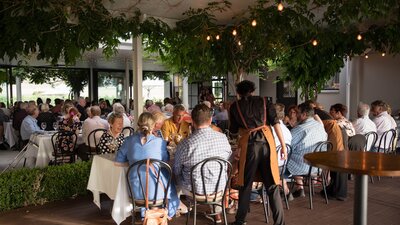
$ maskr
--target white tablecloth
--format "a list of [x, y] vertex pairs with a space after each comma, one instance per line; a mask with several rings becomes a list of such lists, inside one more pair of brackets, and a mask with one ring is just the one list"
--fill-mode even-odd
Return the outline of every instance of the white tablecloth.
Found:
[[4, 122], [3, 124], [4, 128], [4, 132], [5, 138], [10, 147], [13, 147], [17, 142], [18, 138], [13, 127], [12, 126], [12, 122]]
[[[50, 161], [50, 160], [54, 159], [54, 156], [52, 155], [53, 151], [53, 147], [52, 145], [51, 138], [55, 131], [47, 131], [41, 134], [32, 134], [30, 138], [30, 143], [28, 144], [27, 151], [25, 155], [25, 158], [32, 159], [27, 161], [29, 166], [30, 162], [34, 162], [35, 163], [33, 163], [35, 167], [44, 167], [48, 165]], [[78, 136], [77, 145], [81, 144], [83, 143], [82, 136], [80, 133]], [[36, 162], [33, 161], [35, 161], [36, 158]]]
[[112, 218], [118, 225], [131, 215], [132, 204], [129, 202], [128, 188], [125, 176], [127, 169], [127, 167], [114, 166], [114, 162], [115, 154], [105, 154], [103, 155], [94, 155], [90, 175], [87, 188], [89, 190], [93, 193], [94, 203], [101, 209], [100, 200], [100, 193], [104, 193], [108, 195], [108, 197], [114, 201], [112, 212]]

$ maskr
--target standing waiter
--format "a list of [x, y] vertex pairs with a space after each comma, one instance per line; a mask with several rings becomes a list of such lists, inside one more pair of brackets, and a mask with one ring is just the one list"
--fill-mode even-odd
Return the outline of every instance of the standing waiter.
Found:
[[256, 177], [260, 177], [266, 188], [269, 198], [275, 224], [280, 225], [285, 224], [282, 202], [279, 191], [278, 185], [280, 180], [279, 173], [276, 149], [271, 127], [272, 125], [275, 130], [282, 147], [281, 157], [286, 159], [286, 147], [275, 109], [272, 104], [262, 97], [252, 95], [255, 90], [255, 83], [245, 80], [236, 85], [236, 91], [240, 99], [232, 104], [230, 108], [230, 132], [235, 133], [239, 132], [240, 137], [238, 147], [236, 158], [239, 159], [239, 168], [238, 185], [241, 186], [239, 190], [239, 206], [236, 216], [236, 221], [231, 225], [239, 225], [246, 224], [245, 219], [249, 207], [252, 184]]

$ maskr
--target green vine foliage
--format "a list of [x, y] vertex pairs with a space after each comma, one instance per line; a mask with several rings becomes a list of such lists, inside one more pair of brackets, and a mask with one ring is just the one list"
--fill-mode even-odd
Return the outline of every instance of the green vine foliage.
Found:
[[[16, 58], [20, 55], [35, 53], [38, 59], [43, 59], [56, 63], [60, 57], [64, 58], [67, 64], [73, 64], [85, 51], [95, 49], [102, 45], [106, 55], [113, 55], [117, 50], [119, 38], [126, 39], [142, 35], [145, 50], [151, 53], [157, 53], [159, 59], [167, 66], [169, 71], [188, 77], [190, 81], [203, 81], [215, 76], [221, 77], [231, 73], [238, 82], [244, 73], [264, 71], [268, 70], [271, 61], [280, 66], [284, 72], [278, 80], [292, 80], [297, 88], [302, 90], [304, 98], [314, 98], [328, 79], [337, 73], [345, 65], [343, 61], [357, 55], [361, 55], [370, 50], [395, 54], [400, 53], [400, 4], [398, 0], [377, 1], [373, 0], [293, 0], [279, 1], [259, 0], [255, 6], [249, 7], [245, 13], [236, 16], [231, 24], [219, 24], [215, 15], [232, 7], [229, 1], [210, 2], [207, 7], [200, 9], [190, 9], [184, 13], [185, 18], [176, 23], [176, 27], [170, 27], [160, 20], [150, 17], [143, 21], [139, 20], [140, 12], [132, 10], [130, 15], [112, 13], [104, 7], [103, 0], [79, 0], [69, 1], [47, 0], [2, 0], [0, 4], [0, 57]], [[286, 5], [283, 11], [279, 12], [276, 6], [280, 1]], [[318, 41], [318, 45], [314, 47], [311, 43], [314, 39]], [[250, 25], [254, 19], [258, 22], [256, 26]], [[355, 40], [358, 34], [362, 35], [362, 40]], [[231, 33], [237, 31], [235, 36]]]

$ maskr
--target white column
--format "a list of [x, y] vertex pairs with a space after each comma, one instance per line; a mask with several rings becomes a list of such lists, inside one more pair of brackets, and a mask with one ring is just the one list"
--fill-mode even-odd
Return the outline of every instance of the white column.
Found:
[[90, 98], [93, 102], [94, 98], [94, 82], [93, 75], [94, 77], [93, 70], [93, 64], [91, 60], [90, 63], [90, 75], [89, 79], [90, 85], [89, 84], [90, 90], [89, 89], [90, 93]]
[[[347, 57], [346, 62], [346, 94], [346, 105], [349, 112], [350, 110], [350, 98], [351, 84], [350, 67], [350, 59], [351, 58]], [[349, 119], [350, 113], [347, 113], [347, 119]]]
[[[186, 77], [184, 77], [182, 81], [183, 90], [182, 91], [182, 104], [188, 109], [190, 108], [189, 104], [189, 100], [188, 83], [188, 78]], [[175, 93], [172, 94], [175, 95]]]
[[16, 87], [17, 101], [22, 101], [22, 97], [21, 82], [21, 78], [18, 76], [16, 76]]
[[129, 103], [130, 105], [129, 98], [129, 61], [126, 57], [125, 62], [125, 72], [124, 87], [125, 95], [125, 99], [122, 99], [123, 102], [126, 103], [126, 107], [128, 111], [129, 109]]
[[[132, 42], [133, 46], [133, 88], [134, 110], [134, 116], [135, 122], [139, 116], [143, 111], [143, 98], [142, 91], [143, 73], [142, 69], [143, 65], [142, 56], [142, 39], [139, 35], [138, 37], [134, 38]], [[135, 124], [134, 126], [136, 126], [136, 122]]]

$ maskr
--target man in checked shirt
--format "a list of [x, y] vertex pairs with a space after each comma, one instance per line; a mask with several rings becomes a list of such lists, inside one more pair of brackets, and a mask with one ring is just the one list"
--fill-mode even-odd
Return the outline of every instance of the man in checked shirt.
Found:
[[[203, 104], [198, 104], [192, 111], [192, 118], [194, 130], [190, 136], [179, 143], [176, 151], [173, 169], [178, 185], [182, 190], [183, 194], [191, 196], [191, 186], [190, 171], [192, 167], [202, 160], [212, 157], [219, 157], [228, 160], [232, 152], [231, 148], [226, 136], [222, 133], [215, 131], [210, 127], [212, 118], [212, 112], [209, 107]], [[204, 173], [205, 180], [208, 181], [206, 190], [211, 190], [211, 187], [215, 187], [218, 181], [219, 167], [215, 165], [206, 164], [205, 166], [209, 168], [203, 171], [209, 171], [209, 173]], [[201, 195], [214, 193], [201, 193], [203, 190], [202, 186], [200, 170], [196, 170], [194, 171], [196, 194]], [[226, 183], [227, 176], [221, 175], [220, 184]], [[221, 218], [219, 214], [215, 218], [217, 223], [221, 222]], [[216, 207], [216, 212], [221, 212], [221, 207]], [[223, 185], [219, 185], [220, 191], [224, 189]]]

